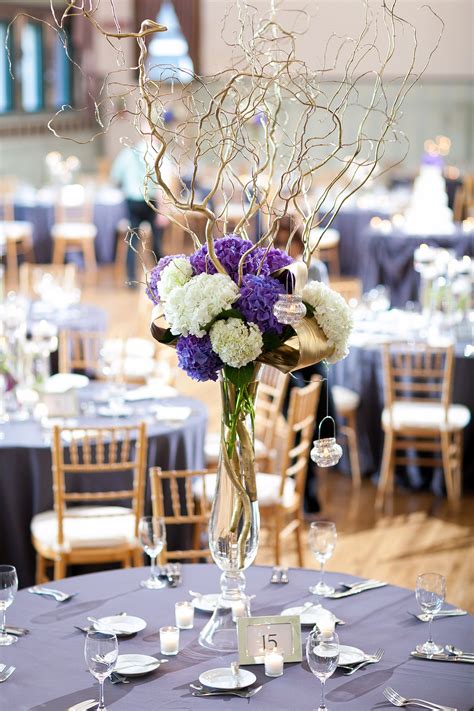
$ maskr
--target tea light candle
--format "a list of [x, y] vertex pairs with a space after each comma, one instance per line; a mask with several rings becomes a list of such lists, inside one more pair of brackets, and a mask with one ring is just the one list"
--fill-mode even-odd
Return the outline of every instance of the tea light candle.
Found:
[[247, 606], [243, 600], [239, 600], [232, 605], [232, 615], [233, 621], [240, 617], [245, 617], [247, 614]]
[[322, 634], [330, 634], [334, 633], [335, 629], [336, 619], [334, 615], [330, 611], [324, 610], [317, 616], [316, 620], [316, 624], [318, 628]]
[[160, 628], [160, 638], [161, 654], [168, 655], [177, 655], [179, 650], [179, 628], [172, 626], [168, 626]]
[[271, 650], [266, 652], [264, 660], [265, 675], [271, 677], [277, 677], [283, 675], [283, 653], [279, 652], [277, 648]]
[[192, 629], [194, 620], [194, 608], [192, 604], [188, 600], [183, 602], [178, 602], [175, 604], [175, 608], [176, 624], [178, 628], [183, 629]]

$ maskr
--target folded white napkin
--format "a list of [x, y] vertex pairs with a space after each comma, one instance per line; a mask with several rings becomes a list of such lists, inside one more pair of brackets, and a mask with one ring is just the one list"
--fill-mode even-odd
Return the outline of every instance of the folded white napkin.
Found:
[[157, 406], [153, 411], [155, 415], [158, 420], [167, 421], [183, 421], [187, 419], [190, 415], [192, 411], [190, 407], [182, 406]]

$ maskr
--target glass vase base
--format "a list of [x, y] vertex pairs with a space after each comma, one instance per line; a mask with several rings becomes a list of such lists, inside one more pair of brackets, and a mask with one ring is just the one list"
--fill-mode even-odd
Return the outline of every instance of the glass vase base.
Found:
[[166, 587], [166, 583], [164, 581], [157, 579], [149, 578], [149, 579], [141, 581], [140, 583], [140, 587], [154, 590], [161, 589], [165, 587]]
[[0, 635], [0, 646], [9, 646], [16, 643], [18, 640], [17, 636], [6, 634], [4, 635]]
[[325, 596], [333, 594], [335, 592], [335, 588], [328, 585], [324, 583], [319, 582], [317, 585], [309, 587], [309, 591], [313, 594], [320, 596]]
[[444, 647], [433, 642], [427, 642], [423, 644], [416, 646], [416, 651], [422, 654], [431, 655], [444, 653]]
[[199, 645], [217, 652], [234, 652], [238, 650], [238, 644], [236, 623], [233, 619], [233, 611], [231, 603], [219, 602], [210, 619], [201, 632], [199, 636]]

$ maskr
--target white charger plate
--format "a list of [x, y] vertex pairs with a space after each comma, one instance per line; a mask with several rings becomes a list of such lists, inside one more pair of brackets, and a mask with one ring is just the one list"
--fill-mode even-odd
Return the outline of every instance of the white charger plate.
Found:
[[192, 602], [193, 607], [201, 611], [208, 612], [214, 612], [219, 598], [219, 594], [203, 594], [205, 595], [197, 596], [193, 597]]
[[114, 671], [120, 674], [132, 677], [145, 675], [150, 673], [159, 668], [160, 664], [159, 660], [151, 656], [139, 654], [124, 654], [118, 656]]
[[316, 604], [311, 607], [297, 606], [284, 609], [280, 614], [283, 616], [293, 616], [295, 615], [300, 616], [301, 624], [304, 625], [315, 625], [317, 622], [322, 612], [330, 612], [318, 604]]
[[145, 629], [147, 625], [146, 621], [138, 617], [126, 615], [114, 615], [116, 616], [111, 616], [99, 618], [93, 625], [94, 629], [100, 632], [109, 632], [114, 633], [118, 636], [127, 636], [136, 633]]
[[365, 659], [365, 655], [363, 651], [358, 648], [344, 645], [340, 645], [340, 652], [338, 666], [345, 665], [355, 664], [361, 662]]
[[248, 687], [256, 681], [256, 675], [249, 671], [244, 669], [239, 669], [238, 680], [234, 676], [230, 667], [217, 668], [206, 671], [199, 676], [200, 683], [206, 686], [216, 689], [228, 690], [229, 689], [240, 689]]

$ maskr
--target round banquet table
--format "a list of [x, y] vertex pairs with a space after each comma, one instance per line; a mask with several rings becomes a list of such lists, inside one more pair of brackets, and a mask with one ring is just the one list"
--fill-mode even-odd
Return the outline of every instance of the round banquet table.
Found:
[[[22, 422], [10, 422], [2, 425], [3, 436], [0, 440], [0, 500], [2, 504], [2, 514], [0, 518], [0, 560], [16, 566], [21, 587], [34, 584], [35, 564], [35, 554], [31, 543], [30, 524], [32, 517], [36, 514], [53, 508], [51, 443], [51, 428], [43, 427], [36, 419]], [[132, 424], [145, 420], [147, 425], [148, 445], [147, 467], [160, 466], [164, 469], [199, 469], [204, 467], [204, 443], [207, 419], [207, 408], [199, 401], [186, 397], [177, 396], [126, 403], [133, 409], [133, 414], [126, 418], [101, 417], [97, 414], [82, 414], [72, 420], [65, 420], [64, 424], [70, 426], [102, 426]], [[93, 484], [88, 484], [88, 490], [107, 490], [125, 487], [130, 484], [130, 474], [126, 472], [121, 474], [115, 474], [111, 483], [110, 477], [95, 476]], [[101, 393], [106, 386], [102, 383], [90, 383], [87, 387], [77, 391], [80, 405], [92, 398], [97, 408], [104, 404]], [[189, 408], [189, 415], [181, 421], [166, 420], [166, 408], [179, 407]], [[150, 498], [147, 486], [146, 509], [150, 512]], [[152, 411], [158, 404], [160, 408], [159, 419]], [[81, 487], [81, 478], [88, 475], [77, 475], [75, 482]]]
[[32, 324], [41, 320], [45, 320], [56, 325], [59, 330], [106, 331], [107, 325], [107, 315], [106, 311], [92, 304], [80, 303], [62, 308], [39, 301], [32, 301], [29, 305], [27, 317], [28, 330], [31, 330]]
[[[84, 635], [72, 626], [85, 626], [88, 616], [101, 617], [123, 611], [146, 619], [147, 628], [133, 637], [119, 640], [119, 654], [140, 653], [160, 657], [159, 627], [174, 624], [174, 603], [189, 597], [189, 588], [204, 593], [217, 592], [220, 572], [214, 565], [184, 565], [181, 587], [152, 591], [140, 588], [139, 583], [149, 572], [143, 568], [112, 571], [67, 579], [54, 584], [55, 588], [79, 594], [63, 604], [21, 591], [7, 613], [10, 624], [29, 628], [30, 632], [11, 647], [1, 648], [0, 661], [16, 667], [16, 671], [1, 688], [1, 707], [10, 711], [64, 711], [72, 705], [98, 696], [98, 686], [87, 670], [83, 657]], [[428, 626], [409, 614], [417, 611], [414, 591], [388, 586], [340, 600], [324, 600], [324, 605], [347, 623], [337, 629], [341, 644], [358, 646], [368, 653], [382, 647], [386, 651], [381, 661], [347, 677], [339, 670], [327, 681], [327, 703], [330, 711], [387, 711], [393, 708], [383, 697], [383, 689], [389, 685], [403, 695], [427, 699], [466, 711], [473, 705], [472, 667], [467, 664], [419, 660], [409, 657], [416, 645], [427, 640]], [[236, 697], [197, 698], [190, 695], [189, 683], [196, 682], [201, 673], [212, 668], [230, 665], [237, 655], [214, 653], [199, 646], [198, 635], [209, 615], [196, 611], [194, 629], [180, 631], [180, 652], [152, 674], [132, 679], [130, 685], [106, 683], [105, 696], [107, 708], [116, 711], [227, 709], [253, 708], [257, 711], [313, 711], [319, 700], [320, 684], [310, 671], [303, 652], [303, 662], [287, 664], [282, 677], [266, 678], [261, 665], [246, 667], [255, 673], [262, 690], [246, 702]], [[307, 590], [318, 574], [310, 570], [290, 569], [288, 585], [270, 585], [270, 568], [253, 566], [246, 572], [248, 593], [257, 595], [252, 603], [252, 615], [276, 615], [285, 607], [316, 599]], [[472, 649], [474, 628], [472, 616], [439, 619], [433, 626], [435, 641], [453, 644], [464, 650]], [[327, 578], [333, 583], [353, 581], [351, 576], [332, 573]], [[302, 637], [304, 643], [309, 627], [304, 627]]]
[[364, 293], [380, 284], [386, 286], [390, 292], [391, 307], [403, 308], [407, 301], [419, 301], [419, 274], [414, 270], [413, 261], [415, 251], [420, 244], [425, 243], [433, 247], [438, 247], [452, 250], [457, 258], [467, 255], [474, 258], [474, 231], [466, 232], [457, 224], [453, 233], [444, 235], [414, 235], [394, 230], [387, 234], [371, 229], [367, 230], [361, 234], [361, 240], [359, 248], [359, 255], [362, 271], [360, 275], [362, 279]]

